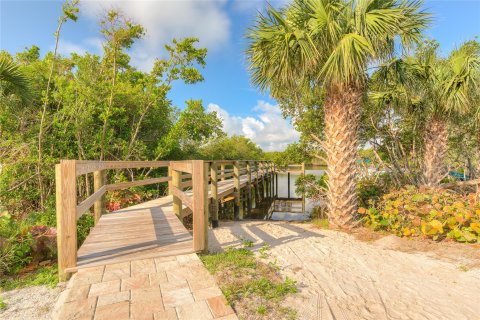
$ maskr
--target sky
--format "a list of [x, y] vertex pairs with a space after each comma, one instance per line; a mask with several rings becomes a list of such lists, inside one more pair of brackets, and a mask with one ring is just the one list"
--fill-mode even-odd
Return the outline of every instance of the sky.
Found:
[[[98, 19], [101, 13], [112, 7], [119, 9], [127, 16], [146, 27], [146, 37], [134, 45], [131, 51], [133, 65], [148, 72], [156, 57], [165, 57], [164, 45], [173, 39], [194, 36], [200, 38], [200, 46], [208, 48], [207, 65], [202, 72], [205, 79], [201, 84], [187, 85], [176, 82], [169, 97], [177, 107], [183, 108], [187, 99], [201, 99], [208, 110], [217, 112], [222, 119], [225, 132], [232, 134], [243, 134], [268, 151], [282, 150], [290, 143], [298, 140], [300, 135], [292, 126], [289, 119], [283, 119], [277, 103], [266, 94], [261, 92], [251, 85], [244, 52], [247, 44], [245, 34], [253, 22], [258, 11], [266, 8], [266, 2], [262, 0], [159, 0], [117, 1], [80, 0], [80, 14], [77, 22], [68, 22], [61, 31], [60, 54], [68, 55], [72, 52], [90, 52], [101, 54], [101, 36], [99, 32]], [[22, 0], [0, 0], [0, 48], [13, 54], [34, 44], [40, 47], [43, 54], [53, 49], [54, 41], [53, 36], [61, 10], [62, 1]], [[425, 34], [439, 41], [442, 52], [446, 54], [463, 42], [480, 35], [480, 0], [427, 0], [424, 8], [433, 13], [435, 21]], [[280, 6], [287, 0], [271, 0], [271, 5]]]

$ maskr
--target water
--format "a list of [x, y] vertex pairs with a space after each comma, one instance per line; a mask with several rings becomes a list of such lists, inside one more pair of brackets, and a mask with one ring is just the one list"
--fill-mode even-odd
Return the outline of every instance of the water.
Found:
[[[284, 220], [293, 221], [291, 220], [300, 221], [307, 220], [315, 206], [315, 203], [306, 198], [305, 205], [305, 213], [291, 212], [280, 212], [274, 211], [272, 215], [272, 220]], [[277, 173], [278, 179], [278, 198], [288, 198], [288, 173]], [[301, 198], [301, 194], [296, 193], [295, 181], [299, 176], [301, 172], [290, 172], [290, 198]], [[317, 178], [325, 173], [325, 169], [313, 169], [311, 170], [305, 170], [305, 174], [314, 174]], [[296, 211], [301, 211], [301, 202], [298, 202], [293, 205]]]

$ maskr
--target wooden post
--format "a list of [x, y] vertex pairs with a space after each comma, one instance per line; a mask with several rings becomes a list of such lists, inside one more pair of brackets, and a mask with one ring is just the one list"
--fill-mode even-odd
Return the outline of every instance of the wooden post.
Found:
[[275, 187], [276, 198], [278, 198], [278, 174], [276, 171], [275, 175], [276, 189]]
[[[172, 177], [172, 181], [171, 182], [172, 188], [175, 187], [182, 191], [181, 187], [181, 183], [182, 177], [181, 179], [182, 173], [179, 171], [175, 170], [171, 170]], [[181, 217], [182, 213], [182, 200], [178, 197], [172, 194], [173, 200], [173, 212], [179, 217]]]
[[59, 276], [61, 281], [67, 280], [68, 276], [66, 269], [71, 268], [76, 266], [77, 258], [77, 244], [76, 221], [76, 208], [77, 204], [76, 183], [76, 160], [62, 160], [56, 167], [56, 207], [57, 229], [58, 266]]
[[234, 181], [234, 197], [235, 195], [234, 204], [234, 220], [239, 220], [244, 218], [240, 214], [240, 169], [239, 162], [235, 160], [233, 169], [234, 171], [234, 177], [233, 175]]
[[218, 226], [218, 178], [217, 173], [218, 167], [216, 163], [212, 162], [210, 169], [211, 181], [211, 188], [212, 202], [216, 205], [214, 206], [213, 207], [213, 212], [210, 212], [211, 216], [212, 224], [212, 228], [217, 228]]
[[266, 183], [266, 179], [265, 164], [266, 163], [262, 162], [262, 199], [265, 199], [267, 196]]
[[287, 199], [290, 199], [290, 172], [287, 172], [287, 191], [288, 189], [287, 195]]
[[250, 161], [247, 161], [247, 187], [247, 213], [250, 217], [251, 213], [252, 207], [252, 201], [251, 182], [252, 179], [251, 174], [251, 165]]
[[[225, 173], [225, 164], [221, 164], [221, 170], [220, 174], [222, 175], [226, 174]], [[223, 176], [221, 177], [221, 181], [224, 181], [225, 179], [225, 177]]]
[[[106, 213], [106, 198], [104, 193], [94, 204], [94, 220], [96, 225], [101, 216], [102, 215]], [[106, 184], [106, 172], [105, 170], [101, 170], [99, 171], [95, 171], [94, 174], [94, 192], [97, 192], [100, 188]]]
[[[168, 195], [172, 195], [172, 186], [173, 184], [171, 179], [169, 182], [168, 180]], [[173, 171], [170, 165], [168, 167], [168, 176], [170, 177], [174, 176], [172, 174]]]
[[202, 160], [192, 160], [192, 178], [193, 200], [193, 247], [194, 251], [205, 251], [208, 247], [208, 182], [209, 178], [208, 174], [209, 170], [209, 163]]
[[[305, 213], [305, 192], [302, 192], [302, 212]], [[305, 164], [303, 161], [302, 166], [302, 175], [305, 176]]]

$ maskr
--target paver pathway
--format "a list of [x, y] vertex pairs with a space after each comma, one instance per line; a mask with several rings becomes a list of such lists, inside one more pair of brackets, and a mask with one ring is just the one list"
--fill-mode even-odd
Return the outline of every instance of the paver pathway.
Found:
[[86, 319], [100, 320], [105, 319], [121, 320], [126, 319], [181, 319], [199, 320], [208, 319], [232, 320], [237, 318], [232, 308], [227, 304], [226, 300], [214, 279], [209, 273], [196, 254], [190, 254], [146, 259], [81, 269], [72, 276], [65, 291], [61, 294], [52, 317], [61, 320]]

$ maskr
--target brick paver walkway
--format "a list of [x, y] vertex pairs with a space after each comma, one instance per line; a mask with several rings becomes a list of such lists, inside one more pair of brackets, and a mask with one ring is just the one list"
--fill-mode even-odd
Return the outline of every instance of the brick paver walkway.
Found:
[[190, 319], [194, 320], [213, 319], [220, 319], [225, 320], [238, 319], [233, 310], [227, 303], [225, 298], [215, 281], [201, 262], [196, 253], [176, 256], [155, 258], [81, 269], [71, 278], [66, 289], [61, 295], [55, 309], [53, 318], [62, 320], [85, 319], [101, 320], [106, 319], [120, 320], [125, 319]]

